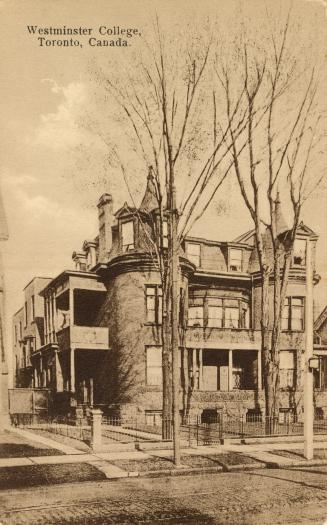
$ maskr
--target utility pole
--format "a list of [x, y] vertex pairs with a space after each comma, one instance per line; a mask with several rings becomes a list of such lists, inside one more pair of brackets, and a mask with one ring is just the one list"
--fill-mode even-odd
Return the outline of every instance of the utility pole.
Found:
[[314, 417], [313, 398], [313, 374], [310, 365], [310, 360], [313, 356], [313, 286], [311, 242], [308, 238], [306, 244], [306, 279], [305, 322], [305, 354], [304, 377], [304, 457], [309, 460], [313, 459], [313, 421]]

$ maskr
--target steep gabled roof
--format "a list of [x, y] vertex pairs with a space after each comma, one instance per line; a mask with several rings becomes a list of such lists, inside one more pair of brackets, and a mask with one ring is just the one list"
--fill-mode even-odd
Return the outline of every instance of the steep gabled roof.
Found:
[[[302, 222], [298, 225], [297, 231], [297, 235], [302, 235], [309, 236], [317, 240], [318, 236], [312, 229], [307, 226]], [[255, 230], [253, 229], [248, 231], [234, 239], [234, 242], [243, 243], [248, 243], [251, 238], [255, 236]], [[286, 224], [285, 222], [284, 224], [284, 219], [280, 219], [280, 221], [278, 227], [278, 233], [280, 234], [286, 231], [289, 231], [289, 229], [284, 229]]]
[[248, 243], [249, 240], [254, 236], [255, 232], [255, 230], [253, 229], [242, 234], [233, 240], [233, 242], [238, 243]]
[[118, 218], [123, 217], [121, 216], [133, 214], [136, 212], [136, 208], [132, 207], [131, 207], [125, 202], [121, 208], [115, 213], [115, 217]]
[[315, 331], [319, 330], [324, 323], [327, 319], [327, 305], [322, 311], [318, 317], [314, 322], [314, 329]]
[[297, 234], [301, 234], [304, 235], [309, 236], [312, 238], [318, 238], [318, 235], [310, 228], [303, 223], [303, 220], [299, 225], [297, 230]]

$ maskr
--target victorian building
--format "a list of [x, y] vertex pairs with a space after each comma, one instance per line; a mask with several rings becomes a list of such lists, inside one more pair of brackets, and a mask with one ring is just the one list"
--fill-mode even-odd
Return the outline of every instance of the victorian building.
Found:
[[[73, 253], [74, 270], [64, 271], [53, 279], [34, 279], [25, 290], [25, 306], [14, 317], [15, 353], [20, 348], [16, 363], [17, 384], [36, 388], [47, 387], [53, 389], [55, 405], [62, 410], [70, 410], [75, 406], [99, 406], [108, 413], [126, 415], [143, 414], [150, 418], [160, 417], [162, 402], [162, 374], [161, 317], [162, 286], [155, 258], [149, 249], [148, 239], [156, 234], [159, 219], [152, 178], [149, 174], [145, 195], [139, 209], [131, 208], [127, 203], [114, 213], [112, 195], [104, 194], [98, 202], [99, 234], [94, 240], [85, 241], [81, 251]], [[187, 312], [184, 344], [180, 354], [181, 370], [188, 375], [190, 415], [206, 417], [222, 411], [237, 415], [264, 413], [264, 399], [262, 385], [260, 314], [261, 289], [257, 256], [254, 244], [254, 232], [250, 231], [230, 243], [187, 236], [180, 251], [180, 289], [185, 299]], [[318, 235], [302, 223], [298, 229], [283, 314], [280, 361], [281, 419], [286, 412], [301, 419], [304, 354], [304, 341], [306, 242], [310, 241], [313, 257], [314, 282], [319, 281], [315, 272], [315, 249]], [[280, 235], [285, 235], [288, 230], [279, 211], [278, 219]], [[325, 405], [323, 395], [319, 401], [321, 411]], [[186, 399], [181, 393], [181, 410]]]
[[[2, 261], [2, 256], [0, 251], [0, 424], [5, 424], [9, 422], [8, 411], [8, 351], [5, 324], [5, 288], [4, 271]], [[8, 240], [8, 228], [1, 193], [0, 194], [0, 242]]]

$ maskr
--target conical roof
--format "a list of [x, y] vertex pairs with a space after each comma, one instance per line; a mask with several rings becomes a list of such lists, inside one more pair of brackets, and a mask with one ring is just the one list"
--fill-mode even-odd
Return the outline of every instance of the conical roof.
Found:
[[151, 167], [150, 165], [147, 180], [147, 184], [145, 192], [140, 206], [139, 211], [146, 213], [149, 213], [154, 210], [158, 208], [158, 202], [156, 188], [154, 180], [153, 171], [152, 165]]

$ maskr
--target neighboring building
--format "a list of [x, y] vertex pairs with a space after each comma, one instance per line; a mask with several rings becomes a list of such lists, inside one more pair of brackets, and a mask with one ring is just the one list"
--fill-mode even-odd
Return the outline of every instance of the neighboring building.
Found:
[[[0, 426], [7, 423], [9, 421], [8, 414], [8, 372], [7, 351], [5, 327], [5, 295], [4, 272], [2, 262], [1, 251], [0, 253]], [[0, 192], [0, 242], [8, 240], [8, 228], [1, 195]]]
[[[127, 204], [114, 213], [112, 197], [106, 193], [99, 200], [99, 236], [94, 240], [84, 242], [82, 251], [72, 253], [76, 270], [66, 271], [47, 283], [40, 295], [44, 298], [44, 344], [36, 345], [30, 356], [34, 387], [51, 387], [55, 393], [55, 405], [69, 411], [76, 405], [98, 405], [111, 414], [131, 415], [143, 412], [150, 419], [159, 416], [162, 404], [161, 381], [161, 308], [162, 294], [160, 278], [155, 258], [149, 252], [149, 238], [154, 237], [158, 224], [158, 214], [152, 178], [149, 174], [146, 192], [138, 211]], [[222, 411], [237, 415], [264, 412], [264, 397], [262, 387], [260, 313], [261, 288], [253, 232], [248, 232], [232, 242], [221, 242], [191, 237], [187, 238], [180, 252], [181, 279], [180, 288], [187, 307], [185, 338], [185, 349], [181, 350], [181, 367], [191, 383], [190, 415], [200, 415], [204, 418]], [[315, 270], [315, 251], [317, 235], [302, 223], [298, 229], [284, 310], [280, 360], [281, 396], [281, 417], [288, 413], [300, 418], [302, 413], [302, 399], [304, 352], [305, 270], [306, 261], [305, 242], [310, 239], [313, 252], [314, 281], [319, 282]], [[287, 228], [279, 212], [278, 223], [280, 235], [287, 235]], [[24, 313], [20, 310], [15, 316], [18, 326]]]
[[327, 305], [314, 323], [314, 353], [319, 356], [319, 370], [315, 371], [315, 402], [317, 415], [322, 417], [327, 415], [327, 394], [326, 396], [327, 388]]
[[45, 316], [44, 309], [44, 301], [39, 292], [53, 279], [50, 278], [36, 277], [24, 288], [24, 306], [13, 315], [13, 360], [14, 378], [15, 386], [24, 388], [41, 386], [41, 379], [37, 378], [37, 375], [32, 363], [32, 358], [35, 358], [38, 349], [44, 346], [45, 342], [44, 337], [44, 320]]

